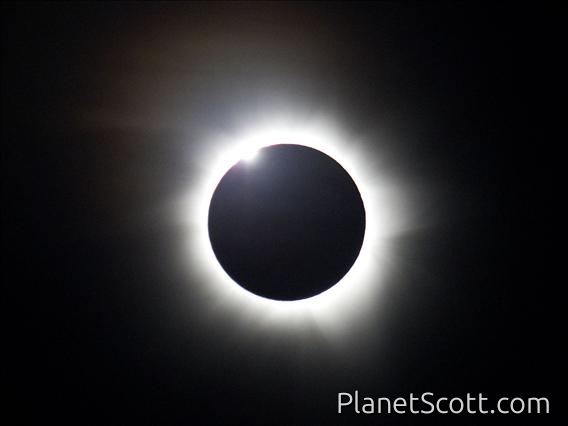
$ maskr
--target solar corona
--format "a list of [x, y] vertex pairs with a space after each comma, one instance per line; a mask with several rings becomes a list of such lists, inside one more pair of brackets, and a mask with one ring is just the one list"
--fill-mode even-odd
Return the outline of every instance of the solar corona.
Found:
[[[193, 284], [192, 292], [201, 294], [207, 303], [214, 303], [218, 309], [211, 310], [228, 316], [237, 323], [256, 317], [255, 323], [270, 324], [271, 329], [282, 328], [300, 332], [316, 324], [319, 329], [340, 333], [350, 324], [354, 326], [373, 310], [384, 283], [382, 278], [390, 269], [389, 254], [390, 241], [410, 224], [410, 219], [403, 207], [404, 195], [393, 178], [381, 170], [379, 156], [346, 132], [330, 119], [322, 118], [301, 121], [281, 117], [256, 120], [257, 124], [229, 134], [206, 133], [193, 153], [201, 165], [201, 172], [183, 196], [179, 212], [187, 232], [184, 264]], [[306, 246], [300, 241], [282, 241], [290, 234], [281, 230], [312, 220], [324, 225], [319, 231], [307, 225], [312, 237], [323, 237], [324, 245], [316, 243]], [[325, 209], [310, 212], [310, 201], [302, 199], [307, 190], [302, 185], [312, 186], [308, 193], [325, 201]], [[314, 180], [310, 174], [315, 160], [321, 169], [329, 168], [326, 178]], [[333, 256], [342, 260], [340, 268], [329, 271], [325, 266]], [[351, 213], [346, 212], [337, 191], [340, 186], [352, 209]], [[292, 199], [303, 200], [299, 211], [292, 208]], [[302, 255], [310, 261], [293, 270], [290, 265], [302, 263]], [[263, 225], [268, 232], [248, 231]], [[278, 230], [280, 239], [271, 239], [269, 234]], [[310, 241], [310, 235], [302, 235], [303, 243]], [[284, 196], [287, 184], [294, 191]], [[238, 203], [239, 198], [248, 197], [248, 203]], [[254, 234], [265, 241], [251, 241]], [[270, 181], [281, 189], [270, 188]], [[297, 226], [293, 234], [299, 236]]]

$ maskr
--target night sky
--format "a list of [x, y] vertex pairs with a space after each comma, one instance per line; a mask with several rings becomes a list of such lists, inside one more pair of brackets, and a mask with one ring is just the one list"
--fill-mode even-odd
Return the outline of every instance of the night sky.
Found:
[[[560, 96], [552, 81], [558, 38], [555, 11], [504, 5], [482, 7], [470, 4], [256, 3], [9, 3], [2, 6], [3, 313], [9, 339], [3, 344], [5, 387], [22, 424], [40, 420], [79, 424], [350, 424], [359, 423], [392, 424], [482, 424], [490, 420], [503, 424], [545, 424], [563, 409], [559, 388], [565, 319], [560, 320], [562, 277], [552, 241], [559, 226], [554, 158], [562, 136], [551, 129]], [[234, 135], [241, 126], [278, 114], [309, 118], [323, 115], [359, 142], [352, 146], [377, 169], [377, 189], [383, 175], [403, 202], [395, 208], [409, 221], [388, 239], [388, 273], [365, 278], [382, 289], [367, 296], [365, 308], [343, 307], [361, 315], [355, 320], [331, 312], [333, 326], [319, 330], [311, 324], [283, 328], [223, 305], [207, 288], [211, 284], [187, 249], [195, 234], [179, 219], [183, 195], [191, 191], [207, 170], [216, 135]], [[417, 415], [337, 413], [337, 393], [357, 391], [363, 396], [395, 398], [432, 391], [436, 396], [461, 397], [482, 392], [487, 398], [548, 397], [551, 415]]]

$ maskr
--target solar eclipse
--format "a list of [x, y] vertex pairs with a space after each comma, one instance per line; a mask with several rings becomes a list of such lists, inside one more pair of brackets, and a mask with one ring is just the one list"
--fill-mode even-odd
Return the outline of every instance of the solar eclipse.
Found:
[[[481, 391], [489, 397], [559, 397], [554, 381], [560, 371], [555, 349], [562, 334], [556, 303], [563, 301], [550, 243], [554, 211], [540, 201], [558, 199], [550, 153], [560, 138], [549, 137], [557, 91], [548, 89], [560, 39], [551, 8], [447, 3], [268, 2], [6, 3], [3, 51], [3, 232], [9, 331], [5, 348], [9, 359], [8, 388], [29, 410], [14, 413], [28, 423], [54, 418], [60, 423], [127, 424], [319, 424], [415, 421], [390, 412], [366, 417], [356, 412], [356, 394], [389, 399], [432, 392], [450, 398]], [[337, 414], [339, 394], [353, 394], [353, 404]], [[440, 416], [418, 416], [427, 423], [440, 423]], [[459, 423], [477, 422], [464, 411]]]
[[[199, 306], [207, 307], [208, 315], [222, 315], [234, 328], [246, 327], [252, 335], [263, 336], [267, 333], [291, 333], [308, 338], [316, 329], [343, 346], [348, 344], [348, 329], [355, 327], [364, 327], [363, 323], [378, 314], [377, 305], [392, 270], [393, 243], [397, 237], [415, 225], [411, 209], [405, 208], [411, 201], [412, 192], [406, 183], [390, 171], [387, 165], [388, 155], [372, 147], [363, 136], [346, 131], [333, 116], [320, 114], [302, 118], [268, 109], [262, 113], [243, 117], [242, 125], [228, 133], [204, 132], [200, 140], [194, 143], [187, 157], [199, 165], [198, 172], [179, 199], [178, 216], [185, 231], [185, 247], [179, 260], [191, 285], [191, 295], [200, 299]], [[255, 229], [254, 215], [264, 216], [263, 221], [278, 218], [286, 222], [286, 215], [274, 216], [253, 210], [255, 197], [249, 195], [249, 202], [239, 206], [238, 198], [246, 195], [245, 177], [251, 178], [256, 191], [270, 181], [270, 175], [278, 168], [270, 165], [280, 163], [282, 190], [286, 189], [286, 170], [293, 164], [303, 164], [303, 177], [310, 176], [310, 164], [315, 158], [330, 170], [324, 178], [303, 179], [302, 185], [311, 185], [310, 194], [326, 201], [319, 213], [333, 230], [318, 233], [328, 247], [314, 243], [307, 252], [314, 264], [301, 260], [305, 247], [288, 250], [286, 268], [258, 246], [283, 251], [279, 238], [286, 238], [293, 247], [295, 239], [278, 228], [274, 229], [264, 224], [265, 234]], [[272, 194], [267, 188], [263, 199], [257, 191], [256, 203], [260, 206], [274, 208], [272, 204], [279, 192], [276, 185]], [[329, 270], [324, 258], [334, 244], [336, 257], [342, 261]], [[294, 290], [289, 266], [298, 261], [296, 272], [304, 282]], [[264, 269], [265, 277], [281, 272], [280, 281], [255, 279], [255, 268]], [[265, 239], [252, 245], [259, 258], [249, 255], [243, 257], [241, 250], [255, 238]], [[302, 188], [295, 184], [289, 198], [301, 199]], [[285, 153], [301, 159], [293, 162], [276, 159]], [[353, 212], [344, 212], [343, 196]], [[228, 183], [239, 175], [242, 185]], [[267, 230], [276, 236], [273, 248]], [[237, 227], [223, 225], [224, 220], [232, 221]], [[292, 203], [281, 205], [283, 210], [292, 209]], [[296, 213], [296, 218], [303, 218], [301, 206]], [[254, 214], [248, 218], [244, 213], [247, 207]], [[237, 242], [227, 249], [228, 241], [235, 238]], [[230, 215], [241, 214], [242, 223]], [[339, 195], [333, 193], [340, 187], [344, 188]], [[311, 219], [318, 218], [317, 208]], [[249, 262], [244, 268], [239, 262]], [[299, 200], [309, 206], [308, 200]]]
[[295, 300], [313, 297], [329, 289], [345, 275], [357, 258], [363, 241], [365, 225], [365, 213], [362, 200], [355, 184], [346, 171], [332, 158], [315, 149], [299, 145], [282, 144], [262, 148], [254, 158], [248, 156], [233, 166], [221, 180], [212, 197], [208, 224], [210, 240], [217, 259], [231, 278], [245, 289], [259, 296], [277, 300]]

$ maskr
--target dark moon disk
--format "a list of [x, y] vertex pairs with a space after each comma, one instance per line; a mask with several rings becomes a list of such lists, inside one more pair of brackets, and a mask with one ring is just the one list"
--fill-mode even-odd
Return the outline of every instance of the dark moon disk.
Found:
[[262, 148], [253, 161], [240, 161], [224, 175], [213, 194], [209, 210], [208, 224], [210, 240], [215, 254], [222, 267], [233, 280], [248, 291], [265, 298], [290, 301], [308, 298], [320, 294], [335, 285], [352, 267], [361, 249], [365, 231], [365, 210], [361, 196], [352, 178], [334, 159], [319, 151], [302, 145], [282, 144]]

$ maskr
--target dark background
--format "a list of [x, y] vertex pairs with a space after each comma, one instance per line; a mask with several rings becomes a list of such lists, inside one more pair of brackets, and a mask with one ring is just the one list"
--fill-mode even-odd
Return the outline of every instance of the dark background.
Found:
[[[358, 390], [362, 396], [393, 398], [426, 392], [452, 397], [482, 392], [486, 397], [549, 397], [551, 416], [494, 415], [498, 421], [542, 424], [562, 409], [558, 388], [564, 331], [560, 318], [559, 277], [553, 274], [553, 236], [561, 227], [550, 194], [556, 194], [550, 171], [560, 137], [550, 130], [558, 99], [552, 83], [557, 46], [556, 11], [506, 5], [480, 7], [471, 4], [263, 3], [79, 3], [9, 3], [3, 5], [2, 112], [4, 308], [9, 360], [3, 365], [18, 418], [79, 423], [337, 423], [375, 422], [398, 424], [448, 421], [461, 424], [485, 423], [492, 415], [337, 415], [337, 393]], [[264, 100], [283, 98], [308, 110], [318, 107], [333, 111], [350, 129], [390, 136], [366, 142], [384, 145], [393, 160], [393, 173], [416, 188], [415, 216], [425, 223], [394, 240], [399, 268], [384, 296], [380, 334], [353, 328], [351, 341], [363, 341], [344, 357], [329, 349], [322, 338], [300, 347], [288, 336], [271, 335], [270, 344], [232, 330], [223, 317], [207, 315], [208, 305], [186, 296], [193, 284], [172, 259], [179, 255], [179, 230], [163, 218], [171, 213], [162, 207], [178, 193], [182, 176], [199, 174], [197, 165], [188, 171], [184, 156], [194, 127], [225, 128], [243, 108], [262, 109]]]

